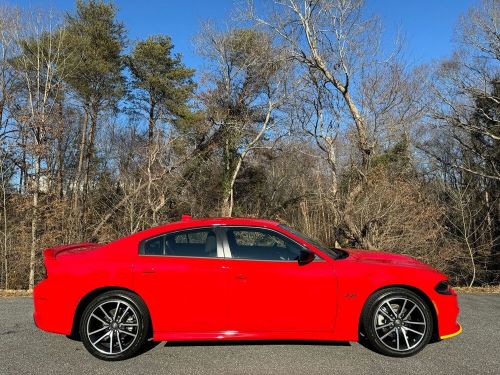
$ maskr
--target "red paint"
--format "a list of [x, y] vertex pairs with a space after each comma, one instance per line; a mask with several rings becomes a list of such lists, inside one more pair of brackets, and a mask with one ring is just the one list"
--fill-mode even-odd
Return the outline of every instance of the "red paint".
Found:
[[[388, 253], [347, 249], [349, 256], [343, 259], [334, 260], [310, 244], [279, 227], [277, 222], [267, 220], [226, 218], [196, 220], [185, 216], [182, 221], [153, 228], [104, 245], [84, 243], [45, 249], [44, 254], [48, 277], [39, 283], [34, 290], [34, 318], [37, 326], [43, 330], [67, 335], [71, 333], [77, 308], [84, 297], [100, 288], [125, 288], [137, 293], [145, 302], [150, 312], [155, 340], [199, 340], [292, 339], [357, 341], [360, 316], [365, 300], [377, 290], [396, 285], [409, 287], [425, 295], [435, 308], [439, 337], [456, 333], [460, 328], [456, 321], [459, 309], [456, 295], [440, 295], [434, 289], [437, 283], [448, 278], [429, 266], [411, 258]], [[231, 225], [269, 228], [282, 233], [316, 253], [321, 259], [300, 267], [297, 262], [282, 262], [218, 258], [198, 258], [138, 255], [139, 241], [170, 231], [214, 225]]]

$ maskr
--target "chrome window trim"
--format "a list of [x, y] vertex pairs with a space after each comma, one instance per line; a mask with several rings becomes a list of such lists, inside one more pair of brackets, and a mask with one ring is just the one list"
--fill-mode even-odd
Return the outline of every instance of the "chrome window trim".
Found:
[[[279, 237], [283, 237], [287, 240], [295, 244], [301, 248], [310, 251], [312, 251], [302, 244], [291, 238], [285, 234], [272, 228], [260, 226], [236, 225], [220, 225], [220, 228], [223, 229], [222, 233], [224, 247], [224, 251], [227, 256], [226, 259], [236, 261], [247, 261], [268, 262], [291, 263], [297, 263], [297, 260], [277, 260], [261, 259], [239, 258], [233, 258], [231, 252], [229, 243], [228, 243], [226, 231], [227, 229], [236, 228], [242, 228], [262, 230], [266, 230], [275, 233]], [[325, 262], [325, 260], [316, 253], [315, 254], [316, 256], [313, 262]]]
[[[177, 258], [200, 259], [225, 259], [223, 247], [218, 234], [220, 225], [209, 225], [211, 226], [190, 227], [166, 232], [153, 236], [144, 239], [139, 241], [138, 248], [138, 255], [142, 257], [169, 258]], [[189, 231], [195, 231], [198, 230], [210, 230], [214, 232], [216, 236], [217, 246], [217, 257], [208, 257], [192, 256], [172, 255], [164, 254], [160, 255], [150, 254], [144, 254], [144, 244], [148, 241], [160, 237], [177, 233]]]

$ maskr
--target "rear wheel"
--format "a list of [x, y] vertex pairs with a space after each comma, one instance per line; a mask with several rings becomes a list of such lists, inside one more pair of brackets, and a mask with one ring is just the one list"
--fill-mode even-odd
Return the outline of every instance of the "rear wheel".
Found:
[[428, 306], [422, 298], [412, 291], [401, 288], [389, 288], [375, 293], [369, 298], [363, 311], [362, 320], [365, 335], [370, 345], [377, 351], [388, 356], [403, 357], [414, 355], [424, 348], [430, 340], [433, 332], [433, 318]]
[[141, 299], [133, 293], [125, 291], [110, 291], [97, 296], [85, 309], [80, 322], [80, 336], [85, 347], [95, 357], [106, 360], [121, 360], [129, 358], [138, 352], [146, 340], [149, 324], [149, 315], [146, 307]]

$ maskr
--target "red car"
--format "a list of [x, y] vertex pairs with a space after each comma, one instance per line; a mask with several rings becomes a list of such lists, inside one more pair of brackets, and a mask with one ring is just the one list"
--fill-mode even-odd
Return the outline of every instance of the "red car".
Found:
[[462, 331], [456, 320], [459, 310], [455, 293], [448, 284], [447, 277], [427, 265], [409, 257], [381, 252], [326, 248], [293, 229], [274, 221], [243, 218], [218, 218], [194, 220], [185, 215], [181, 221], [149, 229], [104, 245], [82, 243], [45, 249], [44, 256], [47, 277], [36, 286], [34, 292], [34, 320], [39, 329], [71, 336], [79, 336], [90, 353], [104, 360], [119, 360], [133, 356], [149, 338], [155, 341], [214, 340], [305, 340], [364, 341], [379, 353], [402, 358], [415, 354], [431, 341], [455, 336]]

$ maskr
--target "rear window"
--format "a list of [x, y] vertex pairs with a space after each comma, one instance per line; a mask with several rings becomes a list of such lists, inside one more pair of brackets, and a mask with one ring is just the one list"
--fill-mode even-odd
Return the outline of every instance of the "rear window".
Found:
[[140, 253], [145, 255], [168, 256], [193, 257], [217, 257], [217, 241], [215, 232], [211, 229], [196, 229], [181, 231], [163, 235], [146, 240], [141, 245], [141, 249]]

